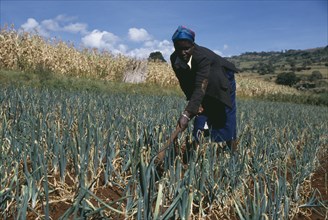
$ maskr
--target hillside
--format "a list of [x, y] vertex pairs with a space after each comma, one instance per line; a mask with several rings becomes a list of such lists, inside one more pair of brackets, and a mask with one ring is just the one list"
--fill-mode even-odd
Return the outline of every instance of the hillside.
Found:
[[299, 72], [307, 70], [319, 69], [323, 69], [327, 70], [328, 66], [328, 46], [318, 48], [303, 50], [287, 50], [279, 52], [247, 52], [242, 54], [238, 56], [233, 56], [227, 59], [233, 62], [244, 72], [253, 72], [258, 73], [262, 75], [273, 73], [278, 73], [284, 71], [292, 71]]
[[287, 50], [279, 52], [247, 52], [240, 55], [226, 58], [235, 64], [241, 70], [241, 74], [247, 75], [250, 77], [260, 78], [266, 81], [270, 81], [275, 82], [279, 74], [294, 73], [295, 75], [295, 81], [292, 86], [298, 89], [310, 91], [316, 93], [328, 93], [328, 46], [304, 50]]

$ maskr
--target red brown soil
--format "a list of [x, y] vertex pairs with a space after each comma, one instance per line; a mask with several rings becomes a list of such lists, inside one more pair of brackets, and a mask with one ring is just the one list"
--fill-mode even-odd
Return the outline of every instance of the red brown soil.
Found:
[[[326, 201], [327, 205], [328, 197], [328, 190], [327, 186], [328, 184], [325, 179], [328, 174], [328, 155], [323, 155], [320, 161], [320, 165], [312, 176], [311, 180], [312, 188], [317, 189], [321, 194], [321, 201]], [[95, 188], [94, 192], [99, 198], [108, 203], [112, 201], [118, 200], [119, 198], [123, 197], [121, 189], [115, 187], [105, 186]], [[50, 215], [53, 219], [57, 219], [64, 214], [67, 209], [72, 205], [73, 201], [61, 201], [50, 204]], [[293, 220], [322, 220], [326, 218], [310, 209], [302, 210], [302, 211], [306, 211], [308, 214], [305, 215], [300, 213], [293, 218]], [[27, 217], [27, 219], [35, 219], [37, 216], [31, 213]], [[118, 220], [123, 218], [124, 220], [124, 216], [118, 215], [113, 217]], [[322, 213], [327, 213], [328, 210], [320, 209], [318, 210]], [[93, 199], [91, 201], [97, 208], [97, 201]], [[67, 177], [66, 183], [73, 184]], [[234, 216], [231, 216], [231, 219], [238, 219]]]
[[[114, 187], [110, 187], [109, 186], [105, 187], [97, 189], [96, 195], [101, 199], [106, 202], [108, 203], [112, 201], [116, 201], [118, 199], [122, 197], [120, 190]], [[72, 204], [70, 204], [66, 202], [59, 202], [50, 205], [50, 215], [52, 218], [53, 219], [58, 219], [65, 213], [67, 209], [71, 207]], [[111, 216], [118, 220], [123, 219], [125, 217], [118, 214], [117, 216]], [[90, 201], [95, 205], [98, 203], [94, 200]], [[118, 207], [113, 206], [116, 208]]]
[[[325, 201], [327, 206], [328, 200], [328, 189], [327, 185], [328, 185], [327, 179], [325, 179], [328, 174], [328, 154], [324, 154], [320, 159], [320, 165], [316, 170], [314, 174], [311, 179], [311, 184], [313, 189], [318, 189], [318, 190], [321, 194], [321, 201]], [[322, 220], [326, 218], [310, 209], [305, 210], [312, 214], [308, 216], [307, 216], [300, 214], [299, 214], [293, 219], [296, 220]], [[328, 210], [324, 210], [324, 208], [320, 208], [322, 209], [319, 209], [320, 213], [326, 214], [327, 216]]]

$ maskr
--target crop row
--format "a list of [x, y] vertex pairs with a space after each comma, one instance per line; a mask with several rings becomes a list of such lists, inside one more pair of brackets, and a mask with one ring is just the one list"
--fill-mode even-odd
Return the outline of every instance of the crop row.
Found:
[[306, 213], [306, 207], [324, 205], [324, 203], [314, 203], [312, 197], [315, 191], [310, 184], [311, 175], [316, 167], [318, 155], [324, 152], [327, 141], [327, 108], [301, 105], [253, 101], [238, 101], [238, 117], [239, 155], [232, 155], [223, 148], [222, 144], [213, 143], [205, 137], [198, 146], [193, 144], [190, 129], [183, 133], [174, 144], [181, 148], [193, 148], [186, 160], [171, 148], [167, 152], [163, 173], [158, 173], [154, 163], [154, 157], [167, 140], [185, 103], [180, 97], [130, 94], [112, 94], [62, 91], [57, 90], [8, 87], [2, 87], [0, 93], [0, 219], [52, 219], [73, 217], [77, 219], [90, 218], [165, 219], [175, 216], [184, 219], [202, 219], [206, 217], [252, 219], [288, 219], [300, 212]]

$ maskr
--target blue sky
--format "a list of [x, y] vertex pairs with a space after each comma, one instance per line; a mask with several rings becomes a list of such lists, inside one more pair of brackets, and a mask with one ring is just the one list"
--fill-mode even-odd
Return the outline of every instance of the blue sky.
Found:
[[125, 0], [115, 1], [61, 0], [57, 1], [1, 0], [1, 28], [6, 24], [14, 24], [16, 29], [31, 31], [37, 30], [39, 34], [47, 38], [55, 37], [67, 41], [73, 42], [77, 48], [90, 47], [109, 50], [115, 54], [121, 53], [125, 55], [141, 58], [147, 58], [152, 51], [161, 51], [167, 60], [173, 49], [171, 37], [178, 25], [185, 25], [196, 32], [196, 43], [209, 48], [223, 56], [232, 56], [247, 52], [278, 51], [289, 49], [305, 49], [326, 46], [328, 45], [328, 20], [327, 16], [328, 8], [328, 0], [280, 0], [270, 1], [266, 0], [254, 1], [227, 1], [195, 1], [160, 1], [156, 0], [150, 1]]

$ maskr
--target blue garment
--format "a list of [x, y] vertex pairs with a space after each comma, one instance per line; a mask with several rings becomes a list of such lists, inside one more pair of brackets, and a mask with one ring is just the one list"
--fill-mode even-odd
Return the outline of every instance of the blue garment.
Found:
[[[226, 141], [235, 140], [237, 135], [236, 128], [236, 84], [234, 76], [234, 72], [231, 71], [224, 73], [229, 80], [231, 88], [231, 94], [232, 108], [228, 107], [222, 103], [219, 103], [213, 100], [204, 103], [204, 109], [205, 109], [203, 113], [196, 116], [194, 121], [194, 125], [193, 134], [194, 138], [199, 141], [199, 139], [202, 135], [206, 136], [208, 132], [210, 136], [212, 141], [218, 142], [222, 142]], [[204, 127], [207, 122], [209, 130], [207, 131]]]
[[195, 38], [195, 32], [188, 28], [184, 26], [182, 26], [180, 25], [175, 32], [172, 37], [172, 41], [174, 42], [178, 40], [188, 40], [192, 42], [194, 42]]

